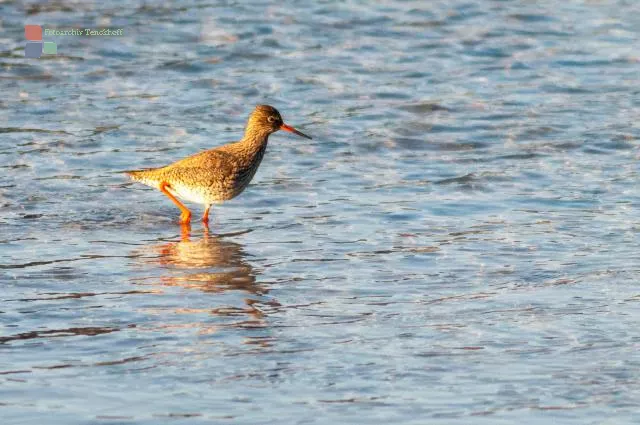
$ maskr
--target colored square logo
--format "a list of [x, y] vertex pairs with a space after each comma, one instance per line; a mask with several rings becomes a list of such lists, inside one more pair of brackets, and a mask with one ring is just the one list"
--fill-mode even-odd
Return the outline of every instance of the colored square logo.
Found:
[[24, 52], [25, 52], [25, 57], [28, 58], [40, 58], [43, 50], [43, 42], [38, 42], [28, 41], [26, 44]]
[[25, 25], [25, 38], [30, 41], [42, 41], [42, 27], [39, 25]]
[[44, 42], [43, 48], [43, 52], [44, 54], [53, 55], [57, 54], [57, 46], [55, 42]]

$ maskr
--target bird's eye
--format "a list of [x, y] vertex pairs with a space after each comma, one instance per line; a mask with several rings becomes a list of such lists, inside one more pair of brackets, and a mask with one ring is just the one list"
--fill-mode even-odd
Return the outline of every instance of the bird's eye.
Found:
[[268, 122], [273, 123], [275, 121], [275, 117], [273, 116], [269, 116], [268, 118]]

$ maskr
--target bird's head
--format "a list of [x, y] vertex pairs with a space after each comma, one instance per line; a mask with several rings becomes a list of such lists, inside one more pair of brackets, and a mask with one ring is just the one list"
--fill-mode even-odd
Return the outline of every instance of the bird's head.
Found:
[[287, 131], [309, 139], [312, 138], [284, 123], [282, 118], [278, 110], [271, 106], [267, 105], [258, 105], [252, 113], [249, 118], [246, 130], [246, 134], [270, 134], [280, 130]]

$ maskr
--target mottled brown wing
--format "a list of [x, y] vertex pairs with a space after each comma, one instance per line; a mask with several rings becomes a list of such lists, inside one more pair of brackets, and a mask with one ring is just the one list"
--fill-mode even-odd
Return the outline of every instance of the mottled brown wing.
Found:
[[236, 172], [236, 162], [232, 154], [222, 151], [213, 149], [196, 154], [178, 161], [160, 170], [164, 177], [169, 181], [180, 182], [201, 187], [223, 187], [227, 185], [227, 180], [232, 179]]

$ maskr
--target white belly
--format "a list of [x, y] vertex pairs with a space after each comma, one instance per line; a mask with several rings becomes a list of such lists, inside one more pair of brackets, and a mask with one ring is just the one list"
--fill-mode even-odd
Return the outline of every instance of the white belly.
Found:
[[170, 193], [179, 198], [187, 201], [202, 204], [210, 204], [206, 191], [201, 189], [177, 184], [173, 184], [168, 189]]

